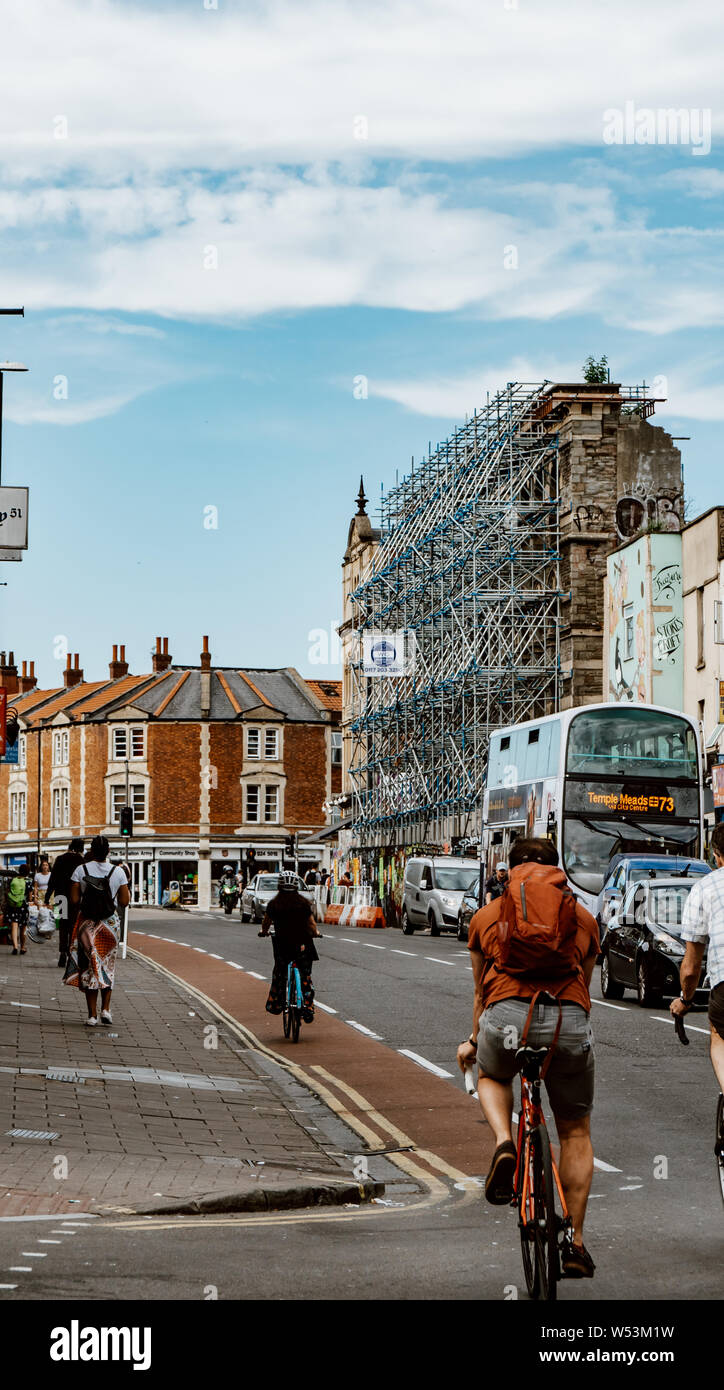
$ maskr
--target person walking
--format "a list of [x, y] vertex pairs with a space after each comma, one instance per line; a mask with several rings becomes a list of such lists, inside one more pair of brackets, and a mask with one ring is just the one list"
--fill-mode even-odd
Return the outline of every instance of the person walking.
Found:
[[130, 899], [128, 884], [123, 868], [108, 861], [109, 843], [105, 836], [99, 835], [92, 840], [89, 857], [72, 872], [70, 887], [71, 904], [78, 910], [71, 939], [64, 983], [82, 990], [86, 997], [88, 1014], [86, 1025], [94, 1028], [97, 1024], [98, 993], [101, 994], [101, 1022], [108, 1025], [113, 1021], [110, 1006], [120, 929], [118, 910], [127, 906]]
[[710, 985], [708, 1016], [710, 1027], [710, 1057], [720, 1088], [724, 1093], [724, 824], [720, 822], [714, 828], [711, 840], [712, 851], [716, 867], [713, 872], [695, 880], [687, 898], [682, 920], [681, 940], [685, 943], [685, 955], [680, 967], [681, 995], [670, 1004], [670, 1011], [675, 1017], [685, 1015], [693, 1005], [694, 994], [701, 984], [701, 974], [705, 952]]
[[71, 933], [77, 911], [71, 903], [71, 879], [76, 868], [83, 863], [84, 849], [84, 840], [80, 838], [72, 838], [67, 851], [56, 857], [51, 870], [44, 898], [45, 905], [49, 906], [52, 897], [59, 912], [59, 950], [58, 967], [66, 967]]
[[28, 901], [29, 897], [28, 870], [27, 863], [17, 867], [15, 875], [11, 880], [7, 892], [5, 916], [6, 924], [11, 927], [12, 955], [27, 953], [25, 944], [28, 921]]
[[497, 864], [494, 874], [487, 879], [485, 887], [486, 887], [485, 905], [488, 905], [503, 895], [508, 882], [508, 864], [502, 861]]

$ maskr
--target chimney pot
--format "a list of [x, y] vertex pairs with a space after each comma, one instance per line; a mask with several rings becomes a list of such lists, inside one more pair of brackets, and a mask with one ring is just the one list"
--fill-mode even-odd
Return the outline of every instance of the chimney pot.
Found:
[[66, 670], [70, 670], [71, 668], [71, 655], [69, 652], [67, 655], [66, 666]]
[[152, 668], [154, 673], [161, 673], [167, 670], [171, 665], [172, 659], [168, 651], [168, 638], [163, 638], [158, 637], [156, 640], [156, 650], [153, 654], [152, 663]]
[[168, 638], [164, 636], [163, 641], [163, 655], [168, 655]]
[[35, 679], [35, 672], [34, 661], [30, 661], [30, 674], [33, 679]]
[[113, 644], [112, 653], [112, 659], [114, 663], [118, 661], [118, 646]]
[[162, 648], [162, 640], [160, 636], [157, 636], [155, 640], [156, 640], [156, 654], [161, 654]]
[[27, 675], [27, 662], [23, 659], [22, 666], [22, 676], [24, 679]]
[[77, 671], [79, 668], [79, 655], [77, 652], [74, 656], [74, 666]]
[[204, 636], [202, 640], [203, 646], [200, 662], [202, 670], [211, 670], [211, 656], [209, 650], [209, 641], [208, 636]]

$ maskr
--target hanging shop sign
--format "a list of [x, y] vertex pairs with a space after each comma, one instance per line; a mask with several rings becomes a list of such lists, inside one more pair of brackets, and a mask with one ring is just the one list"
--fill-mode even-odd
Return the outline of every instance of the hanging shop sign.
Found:
[[28, 503], [29, 489], [25, 487], [14, 487], [0, 486], [0, 551], [16, 552], [28, 549]]

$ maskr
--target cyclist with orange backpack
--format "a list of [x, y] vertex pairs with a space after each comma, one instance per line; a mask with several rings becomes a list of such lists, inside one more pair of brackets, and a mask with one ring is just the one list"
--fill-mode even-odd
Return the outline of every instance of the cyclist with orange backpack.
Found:
[[487, 1200], [496, 1205], [510, 1204], [517, 1152], [512, 1138], [513, 1080], [517, 1072], [516, 1051], [523, 1045], [550, 1048], [544, 1078], [560, 1141], [560, 1176], [573, 1226], [573, 1240], [562, 1249], [562, 1277], [593, 1277], [595, 1266], [583, 1243], [583, 1224], [593, 1172], [590, 1114], [593, 1106], [594, 1072], [589, 986], [600, 943], [596, 921], [575, 899], [559, 866], [557, 851], [548, 839], [517, 839], [509, 856], [509, 881], [504, 894], [472, 916], [468, 942], [474, 974], [475, 994], [472, 1035], [457, 1051], [461, 1069], [478, 1059], [478, 1096], [497, 1143], [484, 1189]]

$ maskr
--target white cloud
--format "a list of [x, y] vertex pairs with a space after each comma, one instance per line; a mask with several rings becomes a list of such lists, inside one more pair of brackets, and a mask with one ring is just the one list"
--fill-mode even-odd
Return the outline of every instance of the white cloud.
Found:
[[580, 363], [573, 364], [572, 360], [560, 361], [514, 357], [503, 363], [482, 366], [476, 371], [470, 371], [454, 377], [434, 376], [424, 379], [410, 379], [397, 381], [371, 379], [370, 384], [370, 397], [380, 396], [394, 401], [419, 414], [459, 420], [484, 405], [487, 391], [492, 396], [501, 390], [510, 381], [539, 383], [545, 380], [571, 381], [580, 378]]
[[88, 423], [115, 414], [144, 392], [140, 389], [77, 402], [61, 400], [50, 403], [37, 397], [25, 398], [5, 406], [5, 417], [19, 425], [42, 424], [69, 426]]

